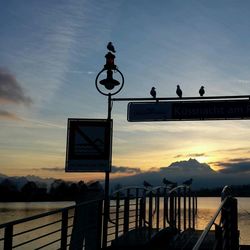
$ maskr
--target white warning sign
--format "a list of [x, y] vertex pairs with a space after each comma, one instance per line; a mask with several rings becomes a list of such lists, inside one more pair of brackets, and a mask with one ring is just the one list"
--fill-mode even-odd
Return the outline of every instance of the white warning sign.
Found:
[[110, 167], [112, 136], [112, 120], [96, 119], [73, 119], [69, 118], [68, 121], [67, 146], [66, 153], [66, 157], [65, 172], [108, 172], [111, 170]]

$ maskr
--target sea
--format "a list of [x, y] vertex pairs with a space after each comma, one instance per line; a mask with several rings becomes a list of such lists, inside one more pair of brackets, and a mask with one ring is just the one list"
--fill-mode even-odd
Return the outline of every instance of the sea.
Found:
[[[5, 203], [0, 203], [0, 224], [19, 219], [27, 217], [41, 213], [51, 211], [56, 209], [65, 207], [70, 206], [76, 204], [73, 202], [9, 202]], [[217, 209], [220, 203], [220, 197], [198, 197], [198, 215], [196, 225], [196, 229], [204, 229], [213, 216]], [[240, 197], [238, 200], [238, 225], [240, 232], [240, 244], [250, 245], [250, 198], [244, 198]], [[59, 218], [50, 216], [51, 223], [52, 222]], [[1, 233], [1, 237], [3, 236], [3, 232]], [[2, 249], [1, 244], [0, 245], [0, 249]], [[23, 227], [22, 230], [26, 230]], [[50, 221], [47, 221], [48, 224]]]

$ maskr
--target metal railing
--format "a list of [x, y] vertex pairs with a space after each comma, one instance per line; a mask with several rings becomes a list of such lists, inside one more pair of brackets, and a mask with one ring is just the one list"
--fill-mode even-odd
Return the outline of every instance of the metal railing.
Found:
[[117, 240], [120, 236], [135, 229], [143, 228], [147, 228], [148, 232], [147, 236], [150, 238], [153, 232], [169, 227], [175, 228], [181, 231], [190, 228], [195, 228], [195, 221], [197, 213], [197, 196], [192, 192], [188, 186], [183, 185], [173, 188], [166, 186], [160, 186], [152, 188], [145, 188], [134, 186], [120, 189], [114, 192], [110, 201], [110, 214], [108, 228], [108, 245], [110, 245], [113, 240]]
[[166, 211], [168, 211], [167, 216], [167, 221], [171, 227], [176, 227], [179, 231], [183, 231], [187, 229], [195, 229], [195, 225], [197, 214], [197, 197], [195, 193], [191, 190], [189, 186], [181, 185], [171, 190], [167, 198], [168, 201]]
[[[220, 205], [213, 217], [207, 225], [205, 229], [201, 235], [192, 250], [199, 250], [202, 246], [204, 244], [205, 240], [213, 226], [215, 227], [215, 234], [214, 245], [213, 249], [218, 250], [234, 250], [239, 249], [239, 237], [237, 213], [238, 213], [237, 208], [237, 200], [232, 195], [231, 188], [228, 186], [224, 186], [221, 196], [222, 200]], [[220, 220], [219, 225], [215, 223], [216, 219], [220, 216]]]
[[[175, 228], [181, 231], [187, 228], [194, 228], [197, 209], [197, 201], [196, 197], [187, 186], [180, 186], [173, 188], [166, 186], [160, 186], [153, 188], [147, 188], [134, 186], [117, 190], [110, 198], [109, 205], [109, 215], [107, 229], [103, 223], [104, 213], [104, 199], [85, 202], [68, 207], [13, 221], [0, 225], [0, 249], [8, 250], [15, 249], [100, 249], [110, 245], [112, 241], [132, 230], [143, 229], [147, 230], [147, 237], [150, 238], [154, 232], [157, 232], [167, 227]], [[104, 239], [107, 239], [104, 243]]]
[[[85, 202], [75, 205], [64, 208], [51, 211], [21, 219], [5, 223], [0, 225], [0, 249], [8, 250], [15, 249], [62, 249], [62, 250], [70, 248], [70, 245], [72, 245], [72, 234], [74, 230], [74, 219], [75, 213], [78, 208], [84, 208], [90, 204], [99, 203], [103, 201], [92, 201], [90, 202]], [[86, 209], [83, 210], [86, 212]]]

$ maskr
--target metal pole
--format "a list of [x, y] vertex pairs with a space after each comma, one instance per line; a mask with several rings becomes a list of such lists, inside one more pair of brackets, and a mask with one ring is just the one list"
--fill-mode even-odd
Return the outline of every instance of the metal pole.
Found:
[[[109, 177], [110, 173], [111, 172], [107, 171], [105, 173], [105, 189], [104, 206], [104, 217], [103, 224], [104, 222], [103, 229], [103, 247], [106, 247], [107, 245], [107, 238], [108, 228], [109, 210]], [[110, 121], [111, 119], [111, 109], [112, 111], [111, 102], [111, 93], [109, 93], [108, 98], [108, 115], [107, 120]], [[111, 169], [112, 159], [112, 155], [111, 153], [110, 162], [110, 167]], [[112, 148], [111, 146], [111, 150], [112, 152]], [[112, 146], [112, 143], [111, 144]]]
[[[244, 99], [249, 100], [250, 98], [250, 96], [248, 95], [236, 95], [234, 96], [207, 96], [199, 97], [201, 96], [187, 97], [182, 97], [181, 101], [186, 100], [215, 100], [220, 99], [224, 100], [231, 99]], [[176, 97], [163, 97], [161, 98], [155, 98], [157, 99], [149, 98], [112, 98], [112, 101], [150, 101], [155, 102], [156, 100], [159, 101], [180, 101], [180, 98]]]
[[68, 234], [67, 236], [68, 232], [68, 210], [63, 210], [62, 213], [61, 217], [62, 215], [61, 231], [61, 248], [59, 249], [66, 250], [67, 248], [67, 240]]

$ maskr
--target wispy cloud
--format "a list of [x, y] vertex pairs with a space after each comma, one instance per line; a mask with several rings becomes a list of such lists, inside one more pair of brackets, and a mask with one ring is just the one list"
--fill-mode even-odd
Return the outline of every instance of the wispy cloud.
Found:
[[3, 110], [0, 109], [0, 120], [16, 120], [20, 121], [23, 120], [16, 115], [7, 111]]
[[64, 172], [65, 170], [65, 168], [59, 167], [46, 167], [38, 169], [33, 169], [36, 170], [48, 171], [53, 172]]
[[112, 173], [122, 173], [133, 174], [137, 174], [141, 173], [141, 169], [139, 168], [126, 167], [122, 166], [112, 166]]
[[[141, 169], [139, 168], [128, 167], [120, 166], [112, 166], [112, 173], [129, 174], [139, 174], [141, 173]], [[65, 170], [65, 168], [61, 167], [43, 167], [38, 169], [36, 168], [32, 169], [35, 170], [46, 171], [53, 172], [64, 172]]]
[[25, 94], [23, 89], [16, 79], [16, 77], [7, 70], [5, 70], [0, 68], [0, 103], [6, 103], [22, 104], [29, 105], [32, 101], [30, 97], [29, 97]]
[[203, 153], [191, 153], [189, 154], [179, 154], [173, 157], [173, 158], [188, 157], [196, 157], [207, 156], [207, 154]]

